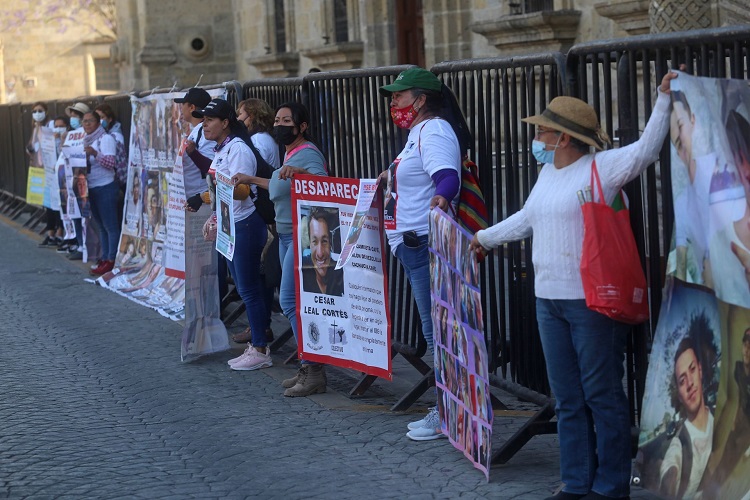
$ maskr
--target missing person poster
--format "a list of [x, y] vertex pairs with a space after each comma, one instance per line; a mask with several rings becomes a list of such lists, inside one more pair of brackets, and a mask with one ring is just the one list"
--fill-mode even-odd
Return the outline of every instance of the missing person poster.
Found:
[[336, 269], [361, 191], [359, 180], [306, 175], [295, 175], [292, 181], [292, 210], [295, 258], [295, 272], [299, 339], [298, 346], [300, 359], [346, 367], [391, 380], [390, 322], [384, 241], [382, 235], [382, 199], [376, 197], [363, 218], [354, 249], [344, 268]]
[[442, 432], [447, 435], [453, 446], [464, 454], [489, 479], [493, 414], [491, 403], [487, 353], [483, 332], [483, 321], [479, 283], [479, 266], [475, 253], [469, 250], [471, 235], [450, 216], [437, 208], [430, 211], [429, 220], [430, 226], [429, 241], [432, 306], [432, 319], [434, 327], [435, 369], [437, 396]]
[[682, 73], [671, 84], [671, 171], [675, 221], [674, 244], [669, 256], [667, 282], [650, 359], [643, 404], [639, 449], [634, 477], [646, 488], [666, 497], [740, 499], [748, 498], [750, 490], [750, 231], [750, 91], [746, 81], [695, 77]]
[[235, 245], [233, 201], [234, 186], [229, 177], [217, 172], [216, 175], [216, 201], [217, 229], [216, 250], [229, 260], [233, 260]]

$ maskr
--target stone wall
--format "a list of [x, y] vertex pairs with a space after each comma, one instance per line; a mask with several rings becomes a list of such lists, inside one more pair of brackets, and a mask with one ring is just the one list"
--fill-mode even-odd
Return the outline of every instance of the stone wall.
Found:
[[[83, 95], [101, 93], [97, 91], [91, 70], [94, 57], [108, 57], [109, 40], [102, 40], [87, 27], [83, 19], [78, 29], [71, 26], [62, 31], [60, 22], [54, 24], [28, 23], [15, 30], [0, 32], [0, 43], [4, 48], [0, 53], [3, 60], [0, 64], [4, 69], [3, 86], [0, 86], [0, 102], [32, 102], [38, 100], [67, 99]], [[3, 0], [0, 13], [13, 11], [24, 6], [23, 0]]]

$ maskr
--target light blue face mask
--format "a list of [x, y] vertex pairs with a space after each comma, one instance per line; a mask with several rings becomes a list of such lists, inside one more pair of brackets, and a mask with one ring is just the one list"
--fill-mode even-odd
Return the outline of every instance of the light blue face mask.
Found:
[[545, 150], [547, 144], [543, 142], [536, 139], [532, 141], [532, 145], [531, 150], [532, 154], [537, 160], [539, 162], [543, 164], [549, 163], [552, 164], [554, 163], [554, 155], [560, 141], [562, 134], [560, 134], [557, 141], [554, 146], [552, 150]]
[[107, 119], [102, 118], [100, 121], [101, 126], [105, 129], [107, 129], [109, 125], [109, 123]]
[[70, 118], [70, 125], [72, 129], [76, 129], [80, 127], [81, 127], [81, 119], [75, 116], [71, 117]]

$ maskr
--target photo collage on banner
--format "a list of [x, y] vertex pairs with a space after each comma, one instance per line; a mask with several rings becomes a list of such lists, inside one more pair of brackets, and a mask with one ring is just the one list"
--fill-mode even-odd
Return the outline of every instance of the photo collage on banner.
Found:
[[[90, 217], [90, 209], [88, 199], [88, 186], [86, 176], [86, 163], [83, 142], [85, 132], [81, 128], [74, 131], [69, 131], [63, 144], [55, 166], [55, 177], [56, 181], [53, 185], [58, 186], [58, 197], [60, 201], [60, 213], [66, 240], [76, 238], [76, 231], [73, 219], [82, 219], [82, 226], [85, 230], [87, 218]], [[85, 245], [83, 249], [85, 263], [88, 257]]]
[[357, 370], [391, 380], [392, 376], [390, 348], [390, 322], [384, 241], [382, 235], [382, 198], [377, 196], [367, 210], [349, 259], [343, 268], [335, 269], [355, 214], [362, 183], [368, 184], [373, 181], [304, 175], [295, 175], [292, 184], [292, 205], [294, 226], [295, 270], [300, 359], [320, 362]]
[[[228, 349], [229, 345], [225, 327], [221, 321], [217, 273], [217, 256], [212, 242], [206, 242], [202, 235], [203, 224], [211, 214], [211, 206], [205, 205], [196, 212], [186, 212], [183, 162], [186, 140], [193, 126], [182, 114], [182, 106], [173, 100], [184, 97], [185, 91], [162, 94], [154, 94], [141, 98], [131, 97], [132, 115], [128, 168], [121, 236], [114, 269], [97, 280], [99, 284], [175, 320], [184, 320], [180, 359], [188, 361], [205, 354]], [[208, 91], [212, 97], [224, 97], [224, 89], [213, 89]]]
[[475, 254], [469, 250], [470, 234], [458, 225], [454, 219], [438, 209], [433, 209], [429, 216], [430, 228], [429, 238], [432, 311], [435, 351], [435, 368], [438, 402], [442, 432], [448, 436], [453, 446], [470, 459], [476, 468], [484, 472], [488, 480], [491, 455], [491, 440], [493, 416], [489, 380], [487, 351], [484, 339], [481, 295], [479, 287], [479, 266]]
[[672, 188], [675, 222], [674, 243], [668, 259], [667, 282], [649, 362], [635, 475], [644, 487], [667, 497], [741, 499], [750, 496], [750, 233], [750, 92], [746, 81], [694, 77], [683, 73], [671, 85], [672, 110], [670, 131]]

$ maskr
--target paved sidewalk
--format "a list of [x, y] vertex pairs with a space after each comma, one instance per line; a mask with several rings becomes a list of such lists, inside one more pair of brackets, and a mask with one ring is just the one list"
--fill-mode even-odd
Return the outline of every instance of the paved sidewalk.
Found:
[[[241, 352], [241, 346], [188, 364], [179, 362], [181, 325], [86, 281], [88, 265], [70, 262], [53, 251], [36, 248], [37, 236], [0, 217], [0, 468], [0, 497], [15, 498], [300, 498], [544, 498], [558, 486], [558, 449], [556, 436], [536, 436], [505, 465], [492, 467], [490, 482], [445, 440], [416, 443], [405, 438], [406, 423], [420, 417], [430, 400], [424, 397], [411, 412], [391, 413], [388, 408], [417, 376], [416, 370], [399, 361], [394, 365], [394, 383], [378, 381], [363, 398], [351, 399], [346, 395], [358, 373], [340, 369], [329, 370], [329, 393], [305, 398], [283, 398], [279, 381], [294, 374], [296, 367], [281, 364], [292, 348], [274, 356], [274, 367], [257, 372], [232, 372], [225, 361]], [[495, 393], [515, 411], [496, 412], [492, 446], [499, 445], [524, 423], [529, 406], [499, 391]], [[282, 318], [275, 317], [274, 328], [277, 334], [286, 327]], [[645, 492], [635, 489], [634, 498], [651, 498]], [[240, 331], [244, 326], [238, 323], [229, 332]]]

